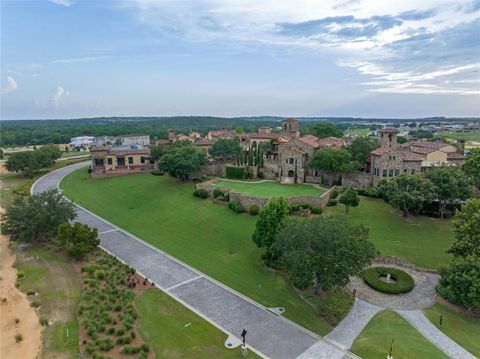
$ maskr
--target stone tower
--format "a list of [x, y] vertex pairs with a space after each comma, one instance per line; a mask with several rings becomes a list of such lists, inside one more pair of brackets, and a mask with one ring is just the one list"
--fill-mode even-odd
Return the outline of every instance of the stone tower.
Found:
[[171, 143], [172, 142], [176, 139], [176, 134], [175, 129], [171, 128], [168, 131], [168, 139]]
[[299, 121], [293, 118], [288, 118], [282, 121], [282, 134], [289, 135], [294, 137], [298, 137], [300, 136], [299, 125]]
[[398, 147], [397, 140], [397, 136], [398, 132], [399, 131], [394, 128], [384, 128], [379, 131], [380, 135], [380, 143], [381, 147], [386, 148], [390, 148], [394, 149]]

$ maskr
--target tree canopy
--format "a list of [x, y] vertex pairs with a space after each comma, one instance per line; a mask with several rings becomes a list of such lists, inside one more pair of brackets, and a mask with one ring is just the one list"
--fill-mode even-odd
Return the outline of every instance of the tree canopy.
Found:
[[221, 157], [225, 159], [229, 158], [233, 158], [240, 155], [242, 153], [242, 149], [240, 145], [240, 141], [238, 137], [229, 139], [227, 138], [222, 138], [216, 141], [209, 150], [209, 154], [214, 157]]
[[360, 225], [350, 223], [347, 217], [339, 216], [324, 216], [312, 218], [291, 217], [285, 220], [272, 249], [279, 258], [280, 263], [287, 272], [292, 283], [298, 288], [303, 289], [314, 283], [317, 292], [323, 289], [327, 289], [333, 286], [344, 286], [348, 283], [351, 276], [360, 276], [364, 268], [371, 264], [376, 252], [372, 243], [368, 241], [368, 229]]
[[96, 228], [91, 228], [87, 225], [76, 222], [72, 225], [66, 222], [58, 226], [58, 232], [56, 238], [56, 244], [61, 248], [66, 250], [69, 255], [78, 260], [84, 258], [100, 244], [98, 237], [98, 233]]
[[316, 151], [309, 163], [310, 167], [315, 170], [321, 170], [332, 173], [345, 173], [350, 172], [356, 169], [359, 165], [353, 159], [351, 152], [346, 149], [323, 148], [317, 151]]
[[341, 129], [335, 125], [326, 123], [319, 123], [312, 126], [308, 129], [308, 132], [320, 138], [333, 137], [341, 138], [343, 135], [343, 133]]
[[41, 169], [53, 165], [56, 160], [61, 157], [62, 153], [55, 145], [46, 145], [32, 151], [18, 152], [9, 156], [5, 164], [6, 169], [11, 172], [17, 172], [28, 178], [33, 178], [35, 174]]
[[60, 224], [74, 219], [76, 215], [73, 204], [62, 196], [60, 192], [56, 189], [49, 190], [26, 198], [22, 197], [17, 197], [11, 205], [6, 210], [2, 223], [2, 229], [4, 233], [10, 235], [10, 240], [14, 242], [30, 242], [34, 240], [51, 240], [56, 234], [57, 228]]
[[361, 166], [366, 162], [371, 151], [379, 147], [378, 139], [371, 139], [367, 137], [356, 137], [348, 148], [350, 152], [353, 160], [358, 162]]
[[358, 206], [360, 201], [354, 188], [350, 187], [351, 188], [348, 188], [340, 195], [339, 202], [345, 206], [345, 213], [349, 215], [349, 208], [352, 207], [356, 207]]
[[206, 155], [188, 141], [179, 141], [174, 144], [166, 154], [161, 157], [159, 164], [159, 168], [167, 172], [172, 176], [179, 178], [183, 181], [187, 180], [192, 176], [198, 173], [202, 167], [206, 162]]
[[286, 200], [282, 198], [275, 198], [267, 205], [262, 209], [257, 217], [255, 229], [252, 238], [258, 247], [267, 249], [265, 259], [270, 260], [274, 259], [270, 250], [271, 246], [275, 241], [281, 226], [283, 219], [287, 217], [289, 213], [289, 208]]
[[383, 179], [379, 184], [377, 190], [392, 206], [403, 211], [405, 217], [411, 212], [419, 214], [425, 204], [430, 203], [433, 199], [432, 185], [430, 181], [424, 179], [418, 175], [403, 174], [399, 176], [394, 177], [387, 181]]
[[159, 161], [162, 156], [167, 152], [164, 146], [158, 145], [160, 146], [151, 146], [150, 149], [150, 159], [154, 161]]
[[470, 188], [468, 180], [464, 173], [459, 168], [453, 167], [439, 167], [429, 171], [426, 176], [434, 185], [434, 193], [436, 198], [439, 202], [439, 208], [441, 219], [443, 217], [447, 204], [455, 200], [464, 200], [468, 198], [470, 194]]
[[470, 181], [475, 187], [480, 188], [480, 150], [475, 150], [477, 151], [473, 151], [468, 157], [467, 160], [462, 167], [462, 169], [465, 173]]
[[466, 257], [470, 255], [474, 255], [480, 257], [480, 199], [470, 199], [466, 204], [462, 205], [461, 210], [457, 211], [453, 221], [455, 241], [449, 250], [454, 256]]

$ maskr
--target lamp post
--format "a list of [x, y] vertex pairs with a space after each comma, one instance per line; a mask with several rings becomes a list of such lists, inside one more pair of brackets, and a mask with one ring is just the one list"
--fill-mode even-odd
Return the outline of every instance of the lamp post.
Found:
[[388, 354], [387, 359], [393, 359], [392, 352], [393, 350], [394, 338], [392, 338], [391, 344], [389, 352], [389, 356]]
[[243, 329], [241, 335], [243, 343], [242, 344], [241, 349], [241, 353], [244, 357], [248, 355], [248, 351], [246, 345], [246, 338], [247, 330], [245, 329]]

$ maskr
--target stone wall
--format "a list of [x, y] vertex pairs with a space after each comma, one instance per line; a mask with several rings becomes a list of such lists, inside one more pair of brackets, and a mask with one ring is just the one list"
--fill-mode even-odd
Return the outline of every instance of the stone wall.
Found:
[[429, 269], [415, 266], [415, 265], [405, 260], [396, 257], [384, 255], [377, 255], [374, 260], [377, 263], [387, 265], [395, 265], [406, 268], [415, 270], [420, 272], [433, 273], [438, 273], [438, 271], [433, 269]]
[[342, 180], [342, 185], [344, 188], [348, 187], [352, 187], [358, 189], [363, 189], [367, 187], [372, 184], [372, 177], [371, 173], [361, 172], [355, 172], [351, 173], [345, 174]]
[[[225, 193], [229, 193], [229, 197], [230, 201], [239, 201], [244, 209], [248, 210], [251, 205], [255, 205], [261, 208], [267, 205], [273, 198], [271, 197], [268, 198], [256, 197], [234, 192], [230, 189], [226, 188], [219, 188], [213, 184], [219, 179], [213, 179], [208, 181], [196, 184], [196, 189], [204, 189], [208, 191], [209, 197], [214, 198], [213, 193], [214, 189], [219, 189]], [[320, 196], [297, 196], [289, 197], [286, 201], [290, 204], [306, 202], [313, 206], [318, 205], [325, 208], [328, 201], [330, 200], [332, 191], [336, 187], [333, 187]]]

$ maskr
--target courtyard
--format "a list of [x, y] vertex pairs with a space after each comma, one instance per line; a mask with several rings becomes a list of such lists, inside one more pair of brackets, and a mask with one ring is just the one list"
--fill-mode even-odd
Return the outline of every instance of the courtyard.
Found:
[[306, 195], [313, 196], [319, 196], [327, 190], [318, 186], [309, 184], [292, 184], [288, 185], [266, 180], [253, 182], [251, 181], [237, 181], [221, 179], [214, 183], [214, 185], [219, 188], [227, 188], [239, 193], [252, 196], [265, 198], [270, 197], [283, 197], [302, 196]]

